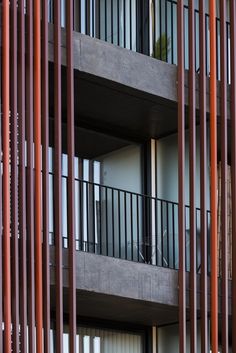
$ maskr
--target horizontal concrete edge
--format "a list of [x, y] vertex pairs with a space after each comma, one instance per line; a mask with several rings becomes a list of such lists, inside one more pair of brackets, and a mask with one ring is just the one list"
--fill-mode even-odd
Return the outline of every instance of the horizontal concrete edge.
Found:
[[[178, 271], [166, 268], [140, 263], [99, 255], [78, 251], [76, 253], [76, 284], [78, 290], [97, 293], [153, 303], [174, 307], [178, 307]], [[65, 248], [63, 251], [64, 287], [68, 287], [68, 252]], [[198, 300], [198, 308], [200, 308], [200, 275], [198, 275], [198, 290], [197, 294]], [[51, 264], [54, 264], [54, 247], [51, 247]], [[51, 271], [51, 280], [52, 286], [55, 282], [55, 275], [53, 269]], [[186, 278], [187, 294], [189, 290], [189, 273], [186, 273]], [[231, 314], [231, 296], [228, 301]], [[219, 284], [219, 303], [221, 300]], [[231, 284], [229, 280], [229, 291], [230, 293]], [[210, 301], [209, 291], [208, 296], [209, 305]], [[219, 307], [219, 314], [221, 311], [221, 307]], [[187, 300], [187, 309], [189, 304]], [[208, 308], [210, 311], [210, 304]]]
[[[173, 103], [177, 103], [177, 67], [175, 66], [142, 54], [126, 49], [117, 46], [80, 33], [74, 32], [74, 68], [80, 72], [125, 86], [152, 96], [157, 96]], [[49, 24], [49, 60], [53, 62], [53, 25]], [[66, 66], [66, 32], [62, 28], [62, 64]], [[196, 106], [199, 110], [199, 76], [196, 72]], [[188, 72], [186, 69], [185, 74], [185, 101], [187, 107], [188, 105]], [[208, 113], [209, 111], [209, 80], [208, 77], [206, 81], [207, 96], [206, 107]], [[217, 81], [218, 102], [218, 111], [220, 111], [220, 83]], [[229, 106], [230, 88], [228, 85], [228, 104]]]

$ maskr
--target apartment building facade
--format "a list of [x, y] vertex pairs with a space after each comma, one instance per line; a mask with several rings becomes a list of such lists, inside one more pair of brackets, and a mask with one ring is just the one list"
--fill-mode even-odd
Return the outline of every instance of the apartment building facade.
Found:
[[236, 206], [236, 107], [235, 103], [236, 81], [236, 5], [234, 0], [33, 0], [0, 1], [1, 35], [1, 107], [0, 252], [0, 351], [22, 353], [115, 353], [236, 352], [236, 278], [235, 218]]

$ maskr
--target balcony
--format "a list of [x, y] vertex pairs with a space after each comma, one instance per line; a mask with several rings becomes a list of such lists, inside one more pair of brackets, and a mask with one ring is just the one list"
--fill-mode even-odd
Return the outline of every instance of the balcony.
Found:
[[[177, 64], [177, 1], [173, 0], [153, 0], [151, 3], [138, 0], [113, 0], [111, 1], [99, 0], [80, 1], [76, 0], [74, 2], [75, 11], [74, 22], [74, 31], [93, 37], [136, 52], [141, 53], [166, 62], [170, 64]], [[196, 1], [195, 18], [195, 47], [196, 55], [195, 59], [196, 71], [198, 74], [200, 68], [199, 41], [199, 24], [200, 20], [199, 7], [199, 1]], [[185, 69], [189, 69], [189, 58], [188, 17], [189, 9], [185, 0], [184, 13], [184, 30], [185, 28], [184, 43]], [[206, 74], [209, 75], [210, 55], [209, 24], [208, 5], [206, 1], [205, 10], [205, 20], [206, 36], [205, 40], [206, 60]], [[220, 81], [220, 34], [219, 1], [216, 2], [217, 12], [216, 26], [217, 46], [217, 76]], [[230, 82], [230, 31], [229, 14], [227, 13], [226, 31], [227, 55], [227, 72], [228, 82]], [[66, 16], [65, 1], [61, 0], [61, 25], [65, 28]], [[49, 22], [53, 24], [53, 0], [49, 1]]]
[[[174, 269], [178, 270], [178, 204], [149, 196], [98, 184], [75, 178], [75, 226], [76, 250], [138, 262]], [[66, 203], [67, 197], [67, 176], [63, 175], [62, 180], [63, 209], [62, 213], [63, 225], [63, 232], [62, 236], [64, 248], [68, 248], [67, 215]], [[185, 209], [186, 223], [186, 270], [190, 271], [190, 237], [189, 214], [189, 208], [187, 205]], [[197, 267], [199, 273], [201, 268], [200, 251], [200, 209], [196, 209], [197, 229]], [[50, 244], [54, 246], [53, 224], [51, 221], [50, 240]], [[207, 215], [208, 231], [210, 227], [210, 213], [208, 210]], [[51, 186], [53, 183], [53, 173], [50, 174]], [[50, 208], [52, 213], [53, 207], [52, 202]]]
[[[86, 172], [81, 174], [81, 159], [75, 158], [75, 177], [74, 181], [75, 189], [75, 228], [76, 250], [106, 256], [178, 270], [179, 263], [178, 256], [178, 203], [114, 187], [103, 185], [98, 182], [87, 181]], [[67, 206], [67, 157], [64, 153], [62, 157], [63, 165], [61, 182], [62, 194], [62, 240], [64, 249], [68, 248], [68, 236], [67, 217], [69, 210]], [[50, 245], [54, 245], [54, 202], [53, 191], [54, 177], [52, 165], [50, 162], [49, 187], [49, 223]], [[190, 210], [187, 205], [185, 209], [186, 225], [186, 271], [190, 271]], [[196, 224], [197, 272], [201, 272], [200, 246], [200, 240], [201, 226], [200, 222], [201, 210], [196, 207]], [[207, 210], [208, 240], [210, 228], [210, 212]], [[97, 175], [95, 179], [99, 180], [99, 168], [95, 165], [93, 173]], [[52, 148], [50, 153], [52, 162]], [[209, 255], [208, 257], [208, 271], [209, 269]]]

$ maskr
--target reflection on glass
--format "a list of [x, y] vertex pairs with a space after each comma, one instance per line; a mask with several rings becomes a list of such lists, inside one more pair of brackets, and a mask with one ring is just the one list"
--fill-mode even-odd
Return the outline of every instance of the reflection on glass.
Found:
[[94, 337], [93, 340], [93, 352], [96, 353], [101, 353], [101, 348], [100, 350], [101, 346], [100, 348], [101, 341], [100, 343], [101, 340], [100, 337]]
[[83, 353], [90, 353], [90, 337], [88, 336], [84, 336], [83, 339]]
[[[123, 331], [106, 329], [83, 327], [77, 328], [76, 341], [76, 353], [109, 353], [113, 352], [118, 353], [143, 353], [143, 338], [141, 334]], [[64, 325], [63, 342], [63, 353], [69, 353], [69, 329], [68, 325]], [[50, 352], [55, 352], [55, 331], [50, 330]]]

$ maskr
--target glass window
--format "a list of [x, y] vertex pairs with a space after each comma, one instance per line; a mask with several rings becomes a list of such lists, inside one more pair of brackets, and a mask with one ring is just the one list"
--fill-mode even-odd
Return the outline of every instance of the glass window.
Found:
[[[125, 353], [143, 353], [143, 338], [141, 334], [116, 330], [103, 329], [95, 328], [81, 327], [77, 329], [76, 342], [76, 353], [110, 353], [114, 352]], [[69, 353], [69, 339], [68, 326], [64, 326], [63, 343], [63, 353]], [[54, 331], [51, 331], [51, 351], [54, 352], [55, 342], [55, 338]]]

